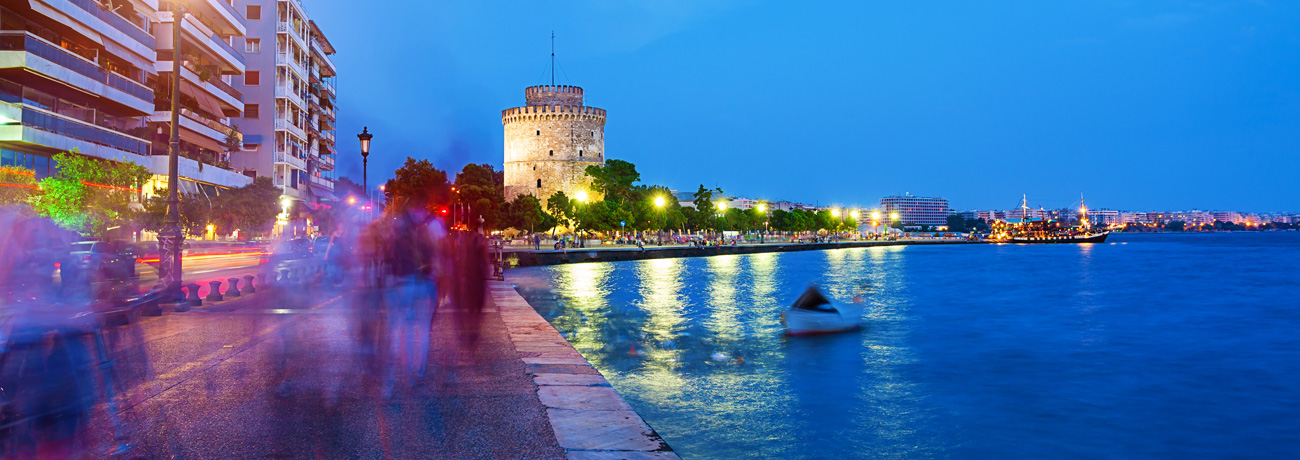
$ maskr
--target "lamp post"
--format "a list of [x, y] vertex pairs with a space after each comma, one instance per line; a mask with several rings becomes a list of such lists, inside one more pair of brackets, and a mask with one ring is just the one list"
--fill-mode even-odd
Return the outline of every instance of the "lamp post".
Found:
[[[718, 201], [715, 206], [718, 212], [716, 217], [722, 217], [725, 223], [725, 212], [728, 204], [724, 201]], [[717, 220], [715, 217], [715, 226], [719, 227], [718, 230], [721, 236], [722, 232], [719, 225], [717, 225]], [[719, 239], [719, 243], [721, 243], [722, 238], [720, 235]]]
[[854, 233], [856, 238], [858, 236], [857, 225], [858, 224], [857, 219], [859, 218], [860, 214], [858, 210], [854, 209], [855, 210], [851, 210], [849, 214], [855, 225]]
[[[585, 207], [588, 197], [586, 191], [578, 191], [575, 195], [576, 199], [581, 203], [581, 208], [578, 214], [578, 228], [575, 232], [575, 237], [577, 237], [578, 233], [582, 228], [582, 211], [585, 211]], [[579, 248], [585, 248], [585, 239], [579, 238]]]
[[899, 220], [899, 214], [896, 212], [891, 212], [890, 216], [891, 220], [891, 225]]
[[368, 190], [367, 175], [367, 165], [371, 139], [374, 136], [368, 132], [368, 127], [363, 126], [363, 133], [357, 135], [360, 142], [361, 152], [363, 159], [363, 190]]
[[167, 212], [164, 224], [158, 235], [160, 253], [159, 278], [163, 286], [162, 299], [166, 302], [178, 302], [184, 300], [181, 288], [183, 273], [182, 259], [184, 234], [179, 225], [178, 190], [178, 161], [180, 146], [179, 121], [181, 74], [181, 63], [183, 39], [182, 23], [185, 12], [182, 2], [173, 2], [173, 43], [170, 112], [170, 139], [169, 143]]
[[873, 230], [876, 234], [877, 232], [876, 238], [880, 238], [879, 232], [877, 228], [881, 218], [881, 214], [880, 211], [873, 211], [871, 216], [872, 220]]
[[658, 245], [663, 246], [662, 239], [663, 224], [662, 220], [664, 211], [665, 201], [663, 196], [657, 196], [654, 200], [654, 204], [659, 210], [661, 222], [657, 227]]
[[762, 215], [763, 213], [765, 227], [764, 232], [760, 234], [760, 244], [765, 243], [765, 238], [767, 231], [768, 223], [767, 214], [766, 216], [767, 208], [765, 204], [761, 203], [757, 205], [757, 209]]

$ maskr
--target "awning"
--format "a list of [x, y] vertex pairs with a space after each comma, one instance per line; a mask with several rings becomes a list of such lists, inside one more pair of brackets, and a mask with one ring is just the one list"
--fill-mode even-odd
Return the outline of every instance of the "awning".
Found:
[[308, 188], [311, 193], [316, 196], [322, 198], [330, 200], [335, 200], [335, 196], [331, 190], [322, 185], [312, 182], [308, 182], [309, 187]]
[[138, 13], [155, 22], [162, 22], [155, 10], [158, 5], [151, 5], [141, 0], [129, 0], [134, 6], [135, 12]]
[[263, 135], [257, 135], [247, 134], [243, 136], [243, 143], [250, 145], [259, 145], [263, 144]]
[[214, 97], [207, 93], [207, 91], [187, 81], [182, 80], [182, 88], [191, 94], [197, 101], [200, 107], [205, 111], [218, 117], [224, 116], [224, 112], [219, 101]]
[[[29, 0], [29, 4], [33, 10], [51, 18], [60, 23], [65, 25], [98, 44], [103, 45], [104, 41], [99, 33], [88, 27], [76, 21], [58, 9], [50, 6], [43, 2], [38, 0]], [[152, 67], [151, 63], [148, 67]]]

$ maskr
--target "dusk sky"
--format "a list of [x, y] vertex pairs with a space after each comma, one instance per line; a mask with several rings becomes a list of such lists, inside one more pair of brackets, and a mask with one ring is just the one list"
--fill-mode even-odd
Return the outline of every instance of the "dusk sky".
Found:
[[906, 193], [947, 198], [954, 209], [1012, 209], [1026, 193], [1032, 206], [1071, 207], [1083, 191], [1091, 207], [1134, 210], [1228, 209], [1261, 212], [1300, 209], [1300, 3], [1273, 1], [1104, 1], [942, 2], [857, 1], [837, 3], [776, 1], [480, 2], [303, 0], [338, 52], [340, 175], [360, 179], [361, 161], [355, 136], [365, 124], [375, 134], [370, 163], [371, 184], [387, 179], [406, 157], [427, 158], [452, 174], [467, 162], [503, 164], [501, 110], [523, 105], [523, 87], [549, 83], [550, 33], [555, 30], [559, 69], [557, 83], [584, 87], [588, 105], [608, 110], [606, 158], [635, 162], [644, 182], [685, 190], [718, 186], [730, 195], [821, 204], [874, 206], [881, 196]]

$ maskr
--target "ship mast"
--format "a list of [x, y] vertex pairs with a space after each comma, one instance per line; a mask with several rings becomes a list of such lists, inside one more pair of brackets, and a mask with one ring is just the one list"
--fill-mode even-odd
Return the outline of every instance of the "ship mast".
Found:
[[1088, 220], [1087, 212], [1087, 208], [1085, 203], [1083, 194], [1081, 192], [1081, 201], [1080, 199], [1081, 206], [1080, 210], [1081, 216], [1081, 224], [1085, 231], [1085, 232], [1090, 229], [1090, 223]]

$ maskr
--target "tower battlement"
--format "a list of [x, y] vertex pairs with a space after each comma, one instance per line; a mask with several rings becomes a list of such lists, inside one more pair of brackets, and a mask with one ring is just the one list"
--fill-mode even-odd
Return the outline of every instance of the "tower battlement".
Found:
[[569, 119], [599, 121], [602, 125], [606, 115], [605, 109], [582, 106], [528, 106], [506, 109], [502, 111], [502, 123], [507, 124], [520, 121], [551, 118], [560, 119]]
[[583, 91], [582, 87], [563, 85], [542, 85], [525, 88], [526, 106], [583, 106]]

